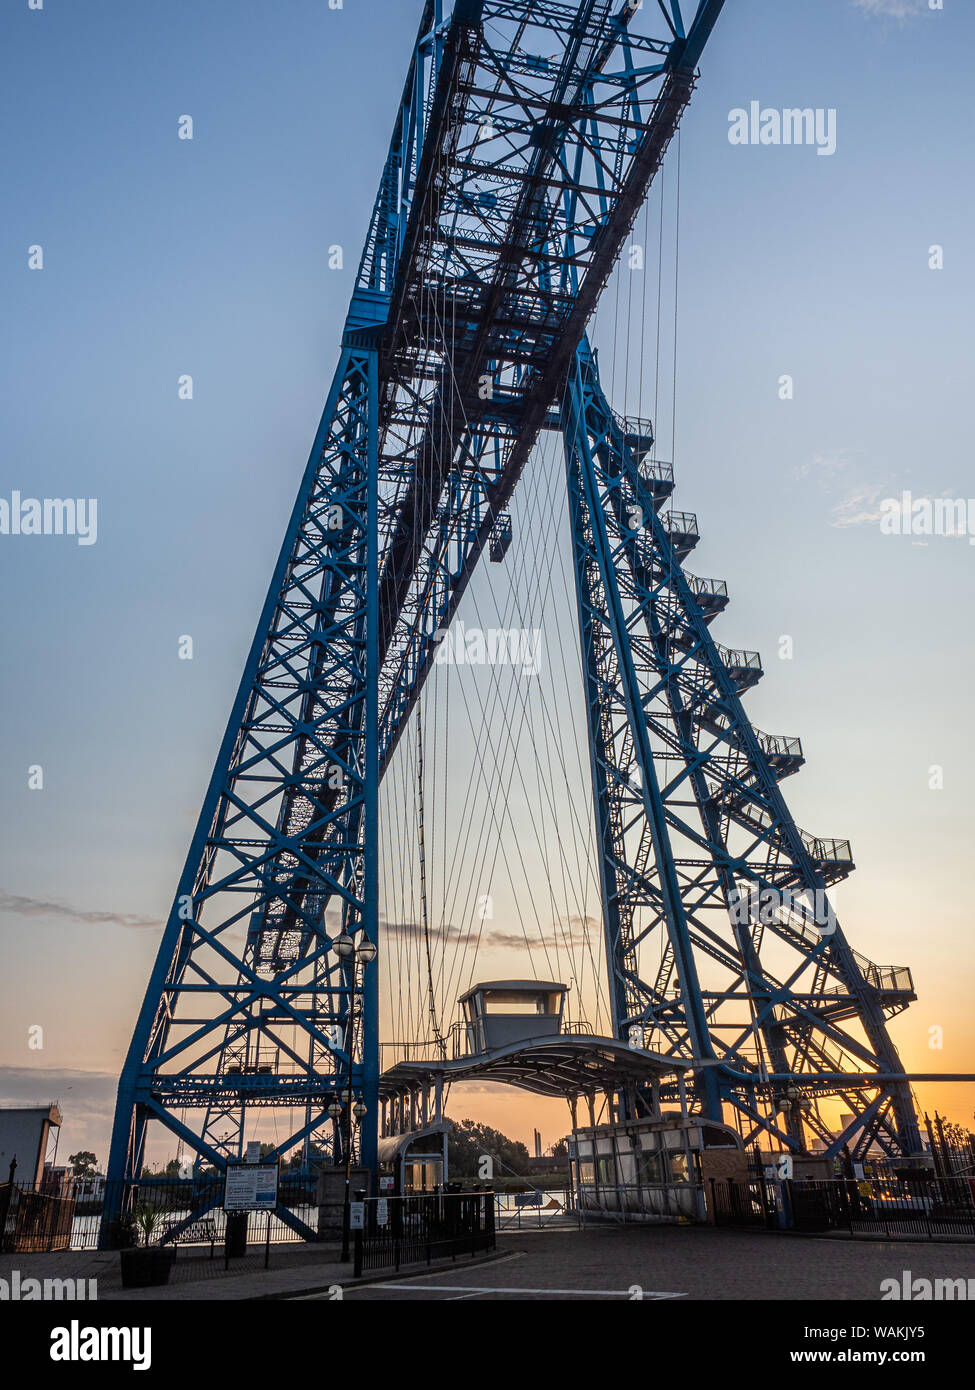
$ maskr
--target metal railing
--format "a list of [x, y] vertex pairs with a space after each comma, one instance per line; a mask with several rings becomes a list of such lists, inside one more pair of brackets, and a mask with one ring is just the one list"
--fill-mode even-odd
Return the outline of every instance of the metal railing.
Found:
[[876, 1177], [862, 1180], [792, 1181], [786, 1184], [793, 1228], [806, 1231], [845, 1230], [852, 1236], [883, 1234], [887, 1236], [909, 1235], [930, 1238], [937, 1236], [975, 1236], [975, 1202], [971, 1180], [964, 1177], [945, 1178], [932, 1176], [916, 1178]]
[[649, 483], [655, 483], [674, 484], [674, 469], [673, 462], [654, 459], [645, 453], [638, 463], [638, 471], [642, 479]]
[[485, 1189], [480, 1191], [431, 1193], [399, 1197], [370, 1198], [355, 1202], [352, 1211], [354, 1242], [354, 1276], [358, 1278], [367, 1270], [398, 1269], [403, 1265], [422, 1263], [463, 1254], [472, 1255], [492, 1250], [495, 1246], [495, 1203], [493, 1190]]
[[438, 1039], [422, 1039], [418, 1041], [391, 1042], [380, 1043], [381, 1070], [386, 1070], [399, 1061], [430, 1060], [443, 1060], [443, 1049]]
[[570, 1225], [578, 1228], [581, 1224], [581, 1215], [578, 1210], [571, 1187], [550, 1187], [540, 1186], [521, 1191], [514, 1189], [495, 1193], [495, 1222], [497, 1231], [539, 1230]]
[[762, 672], [762, 665], [760, 653], [741, 649], [730, 649], [719, 644], [715, 644], [718, 655], [724, 665], [732, 672], [739, 671]]
[[451, 1060], [459, 1060], [476, 1052], [474, 1025], [468, 1022], [455, 1022], [451, 1027], [449, 1036]]
[[[71, 1200], [73, 1209], [70, 1230], [70, 1249], [97, 1249], [101, 1238], [104, 1211], [122, 1213], [109, 1237], [116, 1248], [135, 1243], [138, 1237], [133, 1222], [139, 1208], [155, 1212], [157, 1224], [151, 1243], [187, 1243], [182, 1232], [195, 1229], [201, 1245], [223, 1244], [226, 1236], [227, 1216], [223, 1209], [224, 1182], [222, 1177], [203, 1177], [194, 1180], [144, 1178], [137, 1183], [126, 1181], [106, 1182], [98, 1194]], [[271, 1244], [301, 1242], [305, 1237], [281, 1218], [286, 1212], [316, 1230], [318, 1214], [316, 1177], [304, 1175], [292, 1176], [286, 1172], [281, 1174], [277, 1214], [272, 1214], [269, 1235]], [[265, 1213], [255, 1213], [263, 1240]]]
[[863, 1179], [793, 1179], [781, 1184], [753, 1175], [747, 1178], [711, 1178], [707, 1188], [709, 1218], [717, 1225], [765, 1227], [771, 1229], [792, 1229], [806, 1232], [845, 1231], [851, 1236], [883, 1235], [926, 1237], [975, 1235], [975, 1199], [972, 1181], [964, 1177], [940, 1178], [930, 1174], [901, 1179], [893, 1175]]
[[[802, 740], [798, 737], [769, 734], [752, 724], [752, 729], [763, 753], [770, 759], [780, 758], [803, 759]], [[723, 711], [713, 706], [700, 713], [698, 717], [703, 726], [717, 732], [724, 731], [731, 727], [732, 719]]]
[[624, 1224], [628, 1222], [673, 1224], [699, 1220], [703, 1217], [702, 1188], [695, 1182], [612, 1184], [595, 1182], [580, 1183], [575, 1193], [576, 1208], [582, 1220], [589, 1216], [612, 1219]]
[[651, 446], [654, 438], [653, 424], [650, 420], [634, 416], [622, 416], [613, 411], [613, 417], [627, 439], [641, 439], [649, 441]]
[[685, 572], [685, 577], [692, 592], [697, 599], [718, 598], [728, 598], [728, 587], [726, 581], [722, 580], [697, 576]]
[[710, 1178], [706, 1190], [708, 1213], [710, 1220], [717, 1226], [753, 1227], [771, 1229], [777, 1225], [774, 1189], [770, 1181], [762, 1177], [751, 1176], [743, 1179], [721, 1178]]
[[[852, 848], [849, 840], [817, 837], [807, 831], [797, 827], [798, 833], [806, 851], [813, 860], [822, 865], [834, 864], [839, 865], [853, 864]], [[767, 807], [737, 794], [726, 801], [728, 811], [739, 821], [761, 830], [771, 828], [775, 823], [775, 818]]]
[[762, 750], [768, 758], [803, 758], [801, 740], [797, 737], [784, 736], [768, 734], [755, 728], [754, 732]]
[[[852, 954], [866, 981], [880, 992], [899, 993], [914, 993], [912, 970], [908, 967], [880, 966], [854, 950]], [[846, 993], [844, 989], [838, 987], [828, 993]]]
[[800, 830], [800, 836], [807, 851], [813, 859], [823, 863], [853, 863], [851, 844], [848, 840], [831, 838], [828, 839], [817, 837], [806, 831]]
[[75, 1205], [74, 1199], [8, 1183], [0, 1184], [0, 1250], [13, 1253], [36, 1253], [68, 1250], [71, 1246], [71, 1236]]
[[663, 512], [662, 519], [665, 530], [672, 539], [687, 538], [699, 539], [698, 523], [696, 514], [681, 511]]

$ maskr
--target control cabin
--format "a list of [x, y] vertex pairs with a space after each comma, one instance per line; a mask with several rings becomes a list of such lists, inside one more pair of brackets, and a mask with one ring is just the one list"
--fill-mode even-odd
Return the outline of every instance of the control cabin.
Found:
[[461, 997], [468, 1054], [487, 1052], [516, 1043], [549, 1037], [561, 1033], [564, 1003], [567, 987], [562, 983], [530, 980], [504, 980], [477, 984]]

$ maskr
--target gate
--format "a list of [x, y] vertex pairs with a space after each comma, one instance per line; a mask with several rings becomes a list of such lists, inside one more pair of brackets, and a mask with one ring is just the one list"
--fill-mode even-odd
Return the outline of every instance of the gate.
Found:
[[19, 1187], [8, 1182], [0, 1186], [0, 1249], [9, 1253], [37, 1253], [63, 1251], [70, 1248], [71, 1236], [75, 1205], [74, 1199]]
[[723, 1178], [711, 1178], [709, 1186], [709, 1211], [714, 1224], [720, 1226], [749, 1227], [765, 1229], [775, 1229], [779, 1223], [773, 1184], [765, 1178], [751, 1177], [746, 1179]]
[[361, 1214], [362, 1227], [354, 1230], [354, 1274], [357, 1278], [366, 1270], [399, 1269], [402, 1264], [431, 1263], [432, 1259], [488, 1251], [495, 1248], [495, 1195], [492, 1191], [455, 1193], [435, 1193], [402, 1197], [372, 1198], [356, 1204]]

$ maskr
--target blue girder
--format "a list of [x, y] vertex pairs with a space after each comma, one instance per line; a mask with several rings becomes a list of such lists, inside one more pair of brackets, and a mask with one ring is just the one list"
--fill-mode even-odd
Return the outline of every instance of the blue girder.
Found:
[[[659, 1050], [698, 1061], [699, 1104], [716, 1118], [726, 1105], [790, 1144], [802, 1142], [799, 1119], [779, 1127], [769, 1075], [794, 1074], [805, 1086], [849, 1057], [866, 1072], [901, 1074], [884, 1022], [899, 995], [835, 933], [812, 934], [800, 908], [778, 920], [729, 924], [729, 906], [743, 887], [820, 891], [853, 863], [836, 844], [806, 837], [789, 817], [778, 782], [802, 763], [800, 745], [753, 730], [739, 696], [762, 672], [756, 654], [719, 648], [707, 625], [727, 603], [727, 590], [680, 568], [697, 524], [660, 515], [674, 484], [671, 470], [651, 460], [652, 424], [617, 420], [604, 398], [584, 331], [691, 95], [698, 61], [724, 0], [702, 0], [685, 15], [676, 0], [458, 0], [448, 18], [440, 0], [426, 0], [361, 261], [336, 372], [122, 1072], [109, 1168], [111, 1178], [137, 1177], [151, 1117], [217, 1170], [242, 1151], [248, 1109], [276, 1106], [287, 1116], [277, 1151], [314, 1144], [337, 1155], [342, 1136], [325, 1111], [335, 1098], [364, 1104], [358, 1157], [374, 1167], [378, 1113], [378, 966], [340, 959], [331, 944], [340, 933], [377, 940], [378, 785], [476, 566], [494, 538], [542, 428], [562, 431], [565, 446], [614, 1030], [642, 1027]], [[877, 1104], [832, 1082], [865, 1134], [909, 1153], [920, 1147], [906, 1083], [885, 1082]], [[794, 952], [794, 967], [777, 977], [765, 959], [770, 939]], [[651, 981], [643, 947], [666, 938]], [[728, 977], [719, 990], [705, 976], [717, 965]], [[655, 17], [663, 37], [644, 32]]]

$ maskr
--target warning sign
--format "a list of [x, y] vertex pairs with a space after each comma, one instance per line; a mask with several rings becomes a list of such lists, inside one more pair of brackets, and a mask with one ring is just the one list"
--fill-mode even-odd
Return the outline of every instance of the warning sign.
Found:
[[277, 1206], [278, 1179], [278, 1164], [264, 1165], [246, 1163], [228, 1165], [225, 1178], [224, 1211], [249, 1211], [272, 1210]]

